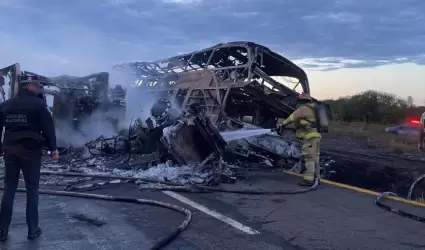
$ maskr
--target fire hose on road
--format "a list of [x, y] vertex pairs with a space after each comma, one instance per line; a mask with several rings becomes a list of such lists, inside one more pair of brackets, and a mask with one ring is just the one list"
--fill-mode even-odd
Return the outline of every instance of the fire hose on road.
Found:
[[[390, 206], [382, 203], [381, 200], [386, 197], [390, 196], [395, 197], [399, 197], [398, 195], [392, 192], [382, 192], [375, 200], [375, 204], [382, 208], [398, 215], [412, 219], [421, 222], [425, 222], [425, 217], [420, 216], [407, 212], [403, 210], [397, 209]], [[407, 200], [412, 200], [412, 198], [413, 192], [417, 184], [421, 182], [425, 178], [425, 174], [419, 176], [412, 184], [409, 189]]]
[[390, 206], [382, 203], [381, 200], [382, 198], [390, 196], [398, 197], [398, 195], [392, 192], [382, 192], [375, 200], [375, 204], [382, 208], [387, 210], [391, 212], [399, 215], [405, 217], [421, 222], [425, 222], [425, 218], [420, 216], [418, 216], [400, 209], [393, 208]]
[[[86, 193], [65, 191], [49, 190], [44, 190], [42, 189], [38, 191], [41, 194], [59, 196], [63, 196], [81, 198], [87, 199], [102, 200], [114, 202], [118, 202], [151, 205], [161, 207], [169, 209], [185, 214], [185, 218], [176, 229], [173, 230], [170, 234], [163, 238], [152, 246], [149, 250], [157, 250], [161, 249], [170, 243], [174, 239], [184, 230], [188, 227], [192, 217], [191, 211], [185, 208], [175, 205], [158, 201], [146, 199], [139, 199], [127, 197], [114, 196], [97, 194], [92, 194]], [[21, 192], [25, 193], [26, 189], [22, 188], [18, 188], [17, 192]], [[0, 187], [0, 190], [4, 190], [4, 187]]]

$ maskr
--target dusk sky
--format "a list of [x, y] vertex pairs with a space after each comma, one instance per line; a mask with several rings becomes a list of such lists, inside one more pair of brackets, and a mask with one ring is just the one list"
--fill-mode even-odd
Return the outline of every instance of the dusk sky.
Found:
[[22, 69], [50, 76], [65, 74], [82, 75], [98, 71], [108, 71], [111, 65], [119, 62], [156, 60], [230, 41], [251, 41], [262, 44], [292, 60], [308, 72], [313, 96], [320, 98], [334, 98], [370, 89], [387, 91], [403, 97], [413, 96], [417, 104], [425, 104], [425, 0], [223, 0], [0, 0], [0, 68], [20, 61]]

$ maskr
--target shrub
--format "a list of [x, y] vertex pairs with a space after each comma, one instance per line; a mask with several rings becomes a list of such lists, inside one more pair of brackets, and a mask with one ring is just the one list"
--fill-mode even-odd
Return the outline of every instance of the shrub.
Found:
[[409, 118], [419, 118], [422, 113], [425, 112], [425, 107], [417, 107], [413, 106], [411, 96], [406, 100], [400, 98], [393, 94], [370, 90], [351, 96], [344, 97], [334, 100], [325, 100], [324, 102], [330, 106], [333, 112], [333, 120], [337, 121], [352, 122], [374, 123], [381, 124], [395, 124], [404, 122]]

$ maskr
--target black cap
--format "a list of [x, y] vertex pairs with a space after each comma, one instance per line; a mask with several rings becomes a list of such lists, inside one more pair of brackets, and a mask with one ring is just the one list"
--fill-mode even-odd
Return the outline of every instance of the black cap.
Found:
[[44, 86], [40, 83], [40, 80], [38, 76], [32, 76], [34, 75], [27, 76], [29, 75], [25, 75], [20, 77], [20, 84], [21, 86], [25, 86], [26, 84], [31, 83], [35, 84], [40, 87]]

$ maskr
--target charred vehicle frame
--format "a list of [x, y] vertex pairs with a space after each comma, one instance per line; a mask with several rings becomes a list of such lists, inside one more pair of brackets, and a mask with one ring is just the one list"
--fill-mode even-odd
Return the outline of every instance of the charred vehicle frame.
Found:
[[[131, 69], [137, 79], [136, 86], [144, 91], [148, 92], [157, 97], [169, 98], [183, 110], [187, 108], [194, 103], [198, 103], [206, 109], [206, 113], [214, 124], [218, 124], [228, 117], [240, 119], [245, 116], [252, 116], [252, 124], [263, 127], [269, 127], [274, 126], [277, 119], [286, 117], [294, 110], [298, 93], [295, 89], [299, 85], [304, 93], [310, 93], [309, 83], [306, 73], [302, 69], [286, 58], [261, 45], [250, 42], [232, 42], [214, 46], [209, 48], [159, 61], [149, 62], [136, 62], [113, 66], [120, 69]], [[287, 87], [275, 78], [292, 77], [298, 80], [294, 88]]]
[[[192, 105], [199, 105], [212, 124], [219, 130], [239, 129], [246, 126], [245, 121], [256, 127], [271, 128], [275, 127], [278, 119], [287, 117], [295, 110], [297, 98], [300, 92], [311, 93], [307, 76], [303, 69], [284, 57], [261, 45], [250, 42], [232, 42], [214, 46], [206, 49], [153, 62], [137, 62], [115, 65], [114, 68], [131, 72], [135, 79], [135, 92], [140, 95], [168, 99], [181, 110], [189, 110]], [[267, 157], [257, 156], [263, 160], [271, 157], [275, 163], [283, 158], [290, 161], [288, 165], [293, 166], [294, 162], [298, 161], [297, 157], [291, 160], [292, 154], [282, 154], [266, 147]], [[239, 154], [248, 158], [252, 158], [252, 152], [264, 148], [263, 144], [253, 141], [248, 141], [252, 150], [237, 148]], [[289, 142], [283, 142], [280, 138], [272, 137], [274, 143], [284, 143], [287, 147]], [[294, 84], [293, 88], [284, 84], [289, 82]], [[296, 79], [296, 81], [287, 80], [288, 78]], [[182, 156], [181, 151], [178, 157]], [[295, 90], [300, 87], [300, 91]], [[158, 139], [158, 135], [154, 138]]]

